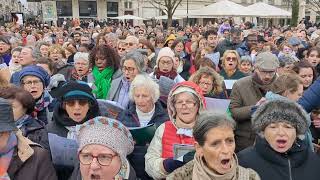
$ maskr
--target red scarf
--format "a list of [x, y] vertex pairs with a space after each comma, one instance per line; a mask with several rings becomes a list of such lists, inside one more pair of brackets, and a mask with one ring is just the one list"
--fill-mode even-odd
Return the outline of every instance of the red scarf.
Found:
[[174, 69], [169, 72], [163, 72], [159, 70], [159, 69], [158, 67], [155, 71], [156, 78], [159, 79], [160, 79], [161, 76], [164, 76], [169, 78], [173, 80], [175, 79], [178, 74], [177, 73], [175, 69], [174, 71]]

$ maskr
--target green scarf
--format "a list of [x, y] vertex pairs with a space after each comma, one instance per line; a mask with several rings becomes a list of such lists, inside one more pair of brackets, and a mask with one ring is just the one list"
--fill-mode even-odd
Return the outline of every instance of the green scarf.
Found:
[[98, 68], [99, 67], [94, 66], [93, 71], [92, 70], [95, 81], [94, 83], [96, 87], [96, 89], [92, 91], [96, 96], [97, 99], [106, 99], [111, 86], [111, 83], [114, 70], [110, 67], [105, 68], [104, 70], [100, 72]]

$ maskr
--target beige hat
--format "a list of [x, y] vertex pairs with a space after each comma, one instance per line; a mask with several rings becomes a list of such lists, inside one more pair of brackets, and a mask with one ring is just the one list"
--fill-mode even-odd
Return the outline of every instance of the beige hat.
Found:
[[255, 59], [255, 67], [262, 68], [260, 69], [267, 70], [274, 70], [278, 68], [279, 66], [279, 61], [277, 57], [273, 54], [269, 52], [262, 52], [257, 55]]
[[159, 52], [157, 57], [156, 64], [158, 67], [159, 60], [163, 57], [168, 57], [172, 59], [172, 61], [174, 61], [175, 55], [173, 51], [168, 47], [163, 47], [165, 48], [162, 48]]

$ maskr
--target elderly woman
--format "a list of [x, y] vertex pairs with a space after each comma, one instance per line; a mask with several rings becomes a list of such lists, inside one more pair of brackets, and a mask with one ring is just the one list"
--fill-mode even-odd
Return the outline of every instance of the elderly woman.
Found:
[[[129, 98], [133, 103], [129, 105], [129, 108], [120, 114], [119, 119], [125, 126], [130, 127], [143, 127], [151, 125], [155, 125], [155, 127], [159, 127], [163, 123], [169, 119], [168, 115], [166, 111], [158, 100], [160, 95], [159, 86], [157, 83], [152, 80], [149, 76], [140, 74], [136, 76], [132, 82], [130, 87]], [[150, 179], [143, 169], [145, 169], [144, 162], [145, 161], [144, 156], [147, 151], [147, 145], [136, 145], [134, 151], [129, 157], [129, 159], [133, 166], [136, 171], [138, 177], [142, 179]], [[148, 145], [151, 142], [147, 142]]]
[[242, 56], [240, 60], [240, 65], [239, 67], [241, 72], [247, 75], [251, 75], [253, 71], [253, 69], [252, 58], [249, 56]]
[[185, 81], [186, 82], [179, 83], [170, 91], [168, 101], [168, 113], [171, 120], [162, 124], [158, 127], [152, 140], [145, 156], [145, 169], [149, 176], [150, 176], [154, 179], [161, 179], [166, 178], [167, 175], [176, 169], [184, 164], [184, 163], [174, 159], [174, 148], [175, 144], [186, 145], [190, 145], [192, 146], [195, 142], [192, 133], [192, 129], [194, 125], [197, 120], [199, 114], [205, 107], [205, 100], [202, 94], [202, 90], [195, 84], [193, 82]]
[[226, 50], [222, 58], [222, 67], [223, 67], [220, 73], [220, 75], [224, 77], [225, 80], [230, 79], [237, 80], [243, 77], [246, 75], [239, 70], [240, 62], [240, 58], [236, 50]]
[[73, 180], [85, 180], [100, 179], [109, 180], [113, 179], [134, 180], [136, 179], [135, 173], [126, 158], [126, 156], [132, 152], [134, 143], [130, 132], [123, 124], [116, 120], [104, 117], [96, 117], [81, 125], [76, 126], [78, 133], [77, 138], [79, 146], [78, 151], [78, 155], [80, 163], [78, 165], [75, 169], [71, 178]]
[[[63, 85], [58, 89], [54, 95], [58, 100], [58, 102], [54, 110], [53, 117], [53, 121], [47, 125], [47, 129], [49, 133], [55, 134], [61, 137], [74, 140], [76, 139], [76, 130], [75, 126], [83, 123], [95, 117], [99, 116], [99, 109], [98, 104], [92, 93], [92, 89], [84, 82], [80, 81], [70, 81]], [[68, 179], [72, 172], [73, 167], [66, 166], [58, 164], [57, 163], [56, 168], [59, 179]]]
[[170, 48], [166, 47], [164, 48], [163, 48], [159, 51], [154, 72], [150, 74], [150, 76], [156, 79], [160, 79], [160, 76], [164, 76], [169, 78], [175, 81], [175, 83], [183, 82], [184, 80], [176, 71], [175, 67], [174, 69], [175, 55], [174, 53]]
[[228, 97], [227, 94], [223, 80], [223, 76], [222, 78], [216, 71], [209, 67], [202, 67], [194, 74], [190, 77], [189, 81], [191, 81], [197, 84], [201, 88], [203, 93], [205, 97], [210, 97], [222, 99], [226, 99]]
[[127, 108], [129, 103], [129, 90], [131, 82], [133, 81], [136, 76], [137, 75], [142, 73], [145, 65], [144, 58], [145, 58], [139, 51], [135, 50], [133, 50], [126, 54], [122, 59], [121, 67], [122, 67], [122, 77], [114, 81], [109, 93], [109, 97], [108, 99], [116, 102], [124, 108]]
[[126, 53], [126, 42], [123, 40], [119, 40], [117, 44], [117, 51], [120, 57], [123, 57]]
[[36, 143], [40, 144], [43, 148], [49, 149], [49, 147], [47, 131], [44, 123], [32, 117], [31, 114], [34, 110], [35, 102], [31, 94], [27, 91], [21, 88], [13, 86], [4, 88], [0, 88], [0, 97], [8, 100], [12, 104], [13, 114], [16, 127], [21, 130], [23, 136], [24, 136]]
[[89, 53], [77, 52], [74, 56], [74, 67], [72, 70], [71, 75], [67, 81], [70, 80], [78, 80], [82, 81], [87, 82], [87, 76], [89, 73], [89, 66], [90, 68], [89, 59]]
[[113, 96], [110, 97], [110, 92], [109, 92], [111, 87], [118, 87], [119, 81], [121, 81], [122, 75], [122, 73], [120, 69], [119, 70], [120, 64], [120, 58], [116, 51], [114, 49], [107, 45], [101, 45], [96, 47], [95, 47], [90, 54], [89, 58], [92, 67], [92, 71], [88, 76], [88, 83], [92, 84], [92, 88], [96, 98], [99, 99], [110, 99], [112, 100]]
[[253, 115], [252, 120], [252, 128], [257, 134], [256, 142], [253, 147], [250, 147], [242, 151], [238, 154], [239, 162], [241, 166], [254, 169], [260, 176], [262, 180], [273, 179], [273, 180], [294, 179], [303, 179], [314, 180], [318, 179], [318, 168], [320, 164], [320, 158], [312, 152], [304, 139], [304, 135], [308, 127], [307, 123], [308, 119], [306, 112], [297, 104], [288, 100], [272, 100], [261, 105]]
[[34, 110], [32, 113], [32, 116], [37, 119], [45, 123], [46, 125], [50, 120], [51, 122], [53, 106], [52, 103], [53, 99], [50, 95], [46, 88], [48, 85], [50, 80], [50, 76], [49, 75], [42, 67], [34, 65], [33, 65], [25, 67], [21, 70], [19, 74], [19, 78], [20, 86], [31, 94], [33, 98], [36, 102]]
[[231, 119], [225, 114], [219, 112], [209, 111], [204, 111], [199, 116], [198, 120], [197, 120], [193, 129], [193, 135], [195, 139], [196, 154], [194, 159], [168, 176], [167, 179], [172, 180], [228, 180], [260, 180], [259, 175], [251, 169], [244, 168], [239, 165], [237, 157], [234, 152], [235, 150], [235, 136], [234, 138], [235, 121]]
[[50, 180], [58, 180], [55, 172], [50, 158], [50, 154], [47, 151], [23, 136], [19, 130], [18, 131], [14, 121], [14, 117], [12, 107], [10, 102], [0, 97], [0, 110], [1, 114], [0, 119], [0, 135], [1, 139], [0, 144], [0, 154], [1, 152], [0, 160], [1, 164], [0, 173], [0, 179], [7, 180], [13, 179], [16, 180], [24, 180], [26, 179], [41, 180], [45, 179]]

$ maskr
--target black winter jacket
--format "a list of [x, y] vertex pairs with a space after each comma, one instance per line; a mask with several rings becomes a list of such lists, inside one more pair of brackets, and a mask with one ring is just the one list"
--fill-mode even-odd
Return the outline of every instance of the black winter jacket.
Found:
[[310, 150], [309, 146], [304, 142], [306, 141], [297, 140], [291, 149], [286, 153], [279, 153], [273, 150], [266, 140], [260, 137], [256, 137], [256, 144], [252, 147], [250, 147], [238, 153], [239, 165], [246, 168], [251, 168], [257, 172], [261, 178], [261, 180], [319, 180], [319, 176], [320, 158]]

